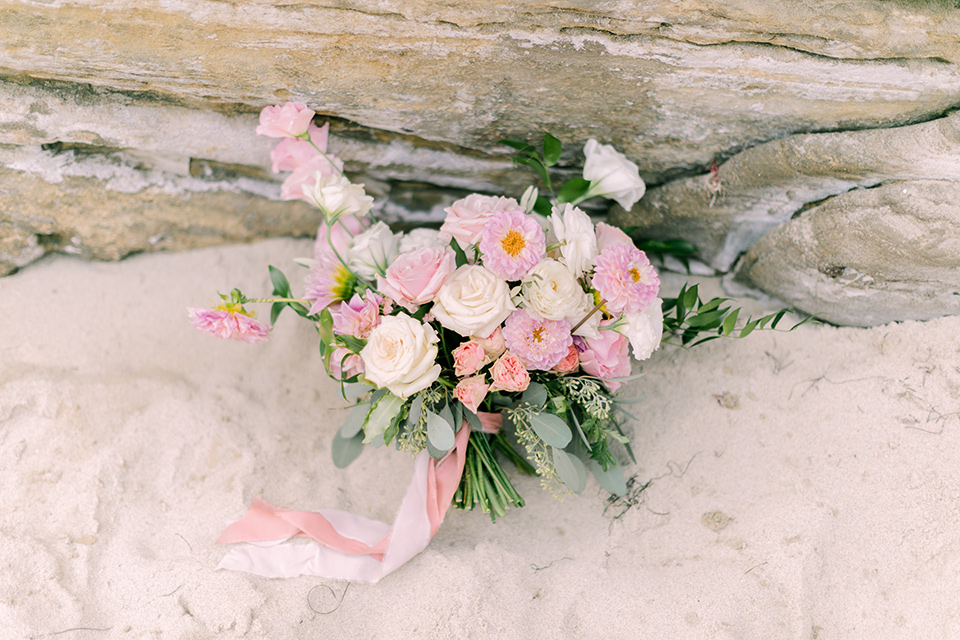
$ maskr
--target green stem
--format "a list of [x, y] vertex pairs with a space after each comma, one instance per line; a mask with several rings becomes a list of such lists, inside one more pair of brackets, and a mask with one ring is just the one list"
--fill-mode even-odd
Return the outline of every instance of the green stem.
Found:
[[346, 177], [342, 170], [336, 166], [336, 165], [327, 154], [323, 151], [313, 142], [312, 137], [308, 133], [308, 138], [307, 140], [310, 144], [333, 168], [341, 177]]

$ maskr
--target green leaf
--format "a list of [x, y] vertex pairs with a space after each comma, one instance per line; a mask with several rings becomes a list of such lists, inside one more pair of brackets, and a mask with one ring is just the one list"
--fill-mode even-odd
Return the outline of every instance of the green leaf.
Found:
[[697, 314], [703, 314], [718, 308], [721, 304], [728, 299], [722, 298], [714, 298], [708, 302], [701, 305], [697, 310]]
[[285, 275], [278, 269], [272, 266], [268, 266], [270, 276], [274, 289], [274, 295], [286, 298], [292, 297], [289, 283]]
[[573, 202], [585, 194], [588, 190], [590, 186], [590, 182], [580, 177], [575, 177], [565, 182], [561, 187], [558, 193], [558, 200], [560, 203]]
[[271, 315], [270, 324], [272, 325], [276, 324], [278, 318], [283, 310], [287, 305], [287, 303], [281, 302], [276, 302], [271, 305]]
[[539, 196], [536, 201], [534, 207], [534, 211], [539, 214], [543, 216], [549, 216], [552, 212], [552, 205], [549, 199], [543, 196]]
[[464, 251], [460, 246], [458, 242], [455, 238], [452, 238], [450, 242], [450, 246], [453, 250], [455, 254], [456, 268], [462, 266], [468, 263], [467, 257]]
[[463, 415], [469, 426], [472, 431], [482, 431], [482, 424], [478, 416], [472, 411], [469, 408], [465, 407], [463, 409]]
[[367, 341], [364, 339], [354, 337], [356, 336], [346, 335], [338, 335], [337, 340], [353, 353], [359, 354], [366, 345]]
[[534, 413], [530, 412], [530, 424], [536, 434], [546, 443], [553, 446], [562, 448], [567, 446], [572, 438], [572, 433], [566, 422], [558, 416], [547, 413]]
[[319, 336], [325, 345], [331, 345], [334, 341], [334, 335], [332, 330], [333, 322], [332, 315], [329, 308], [325, 308], [320, 314], [318, 325], [317, 324]]
[[693, 309], [698, 299], [698, 285], [694, 285], [694, 286], [686, 290], [683, 296], [683, 305], [688, 309]]
[[515, 139], [501, 139], [500, 143], [511, 147], [520, 152], [535, 158], [538, 157], [535, 147], [521, 140]]
[[722, 333], [726, 336], [730, 335], [735, 327], [738, 317], [741, 308], [737, 308], [731, 313], [727, 317], [723, 322], [722, 327]]
[[347, 416], [338, 433], [344, 438], [351, 438], [362, 431], [363, 425], [371, 407], [366, 404], [356, 405]]
[[546, 402], [548, 397], [547, 389], [543, 385], [536, 382], [530, 382], [527, 388], [523, 393], [521, 397], [521, 402], [529, 404], [533, 409], [537, 410], [542, 409]]
[[577, 494], [581, 493], [586, 487], [586, 470], [582, 461], [578, 458], [554, 446], [555, 447], [551, 447], [552, 455], [557, 474], [561, 481], [572, 491]]
[[757, 326], [759, 322], [751, 320], [742, 328], [738, 337], [739, 338], [743, 338], [750, 334]]
[[541, 162], [536, 158], [528, 158], [521, 157], [513, 159], [517, 163], [522, 164], [531, 168], [537, 173], [549, 188], [550, 182], [549, 175]]
[[562, 150], [562, 144], [560, 140], [548, 133], [544, 135], [543, 150], [544, 164], [548, 167], [555, 165], [559, 161]]
[[711, 328], [710, 325], [716, 322], [718, 326], [722, 317], [724, 316], [727, 310], [725, 309], [721, 309], [699, 314], [686, 320], [687, 327], [696, 327]]
[[375, 401], [363, 425], [364, 436], [364, 444], [373, 442], [379, 436], [381, 437], [405, 404], [404, 400], [388, 392]]
[[422, 392], [415, 396], [411, 404], [407, 417], [408, 423], [412, 426], [418, 423], [422, 414], [423, 406], [423, 396]]
[[345, 468], [358, 458], [362, 452], [364, 444], [362, 434], [358, 433], [350, 438], [344, 438], [339, 432], [334, 436], [331, 446], [331, 451], [333, 462], [337, 468]]
[[427, 411], [426, 415], [427, 435], [428, 442], [438, 451], [447, 452], [455, 445], [455, 433], [449, 422], [439, 415], [431, 411]]
[[604, 472], [601, 465], [592, 460], [588, 464], [593, 475], [601, 486], [610, 493], [617, 496], [623, 496], [626, 492], [626, 484], [620, 467], [612, 466]]

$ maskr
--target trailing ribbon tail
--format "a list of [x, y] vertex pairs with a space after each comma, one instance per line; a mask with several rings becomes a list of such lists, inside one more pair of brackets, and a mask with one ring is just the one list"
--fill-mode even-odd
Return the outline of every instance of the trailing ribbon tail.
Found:
[[[376, 582], [422, 551], [439, 529], [462, 476], [470, 430], [465, 421], [456, 437], [456, 447], [438, 463], [424, 450], [415, 458], [414, 473], [392, 527], [387, 524], [343, 511], [328, 509], [316, 513], [281, 509], [257, 498], [243, 517], [229, 526], [217, 540], [218, 544], [243, 543], [232, 548], [217, 568], [243, 571], [267, 577], [293, 577], [305, 575], [364, 582]], [[310, 538], [313, 543], [291, 540], [298, 537]]]

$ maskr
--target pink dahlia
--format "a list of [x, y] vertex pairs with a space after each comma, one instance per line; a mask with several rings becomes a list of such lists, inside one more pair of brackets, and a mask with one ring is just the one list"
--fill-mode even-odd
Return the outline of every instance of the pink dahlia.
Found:
[[256, 320], [238, 304], [232, 303], [224, 303], [212, 309], [204, 308], [187, 308], [193, 327], [203, 332], [208, 333], [222, 339], [228, 339], [251, 343], [258, 343], [265, 342], [268, 338], [270, 327]]
[[479, 247], [483, 257], [483, 266], [504, 280], [513, 281], [523, 278], [544, 258], [546, 246], [544, 231], [535, 220], [521, 211], [503, 211], [492, 216], [483, 227]]
[[331, 304], [349, 299], [352, 294], [355, 283], [355, 278], [346, 267], [331, 255], [321, 254], [306, 277], [304, 298], [312, 303], [310, 314], [318, 313]]
[[629, 313], [640, 313], [650, 306], [657, 297], [660, 283], [657, 273], [644, 252], [630, 244], [616, 243], [608, 246], [597, 256], [592, 280], [593, 286], [605, 301], [605, 307], [611, 314], [618, 314], [625, 311]]
[[525, 309], [518, 309], [507, 318], [503, 330], [503, 335], [508, 351], [516, 355], [529, 370], [550, 370], [566, 357], [573, 342], [570, 330], [570, 324], [565, 320], [550, 320], [532, 317]]

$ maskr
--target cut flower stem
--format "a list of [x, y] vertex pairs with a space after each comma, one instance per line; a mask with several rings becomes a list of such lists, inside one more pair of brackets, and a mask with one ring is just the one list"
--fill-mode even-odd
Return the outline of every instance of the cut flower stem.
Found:
[[[459, 508], [469, 510], [478, 505], [485, 512], [490, 514], [493, 521], [498, 517], [503, 517], [510, 506], [522, 507], [525, 503], [506, 476], [501, 466], [496, 460], [490, 442], [490, 436], [481, 432], [472, 432], [469, 439], [463, 476], [454, 497], [454, 504]], [[502, 451], [503, 445], [497, 442]], [[499, 433], [494, 439], [501, 437]]]

